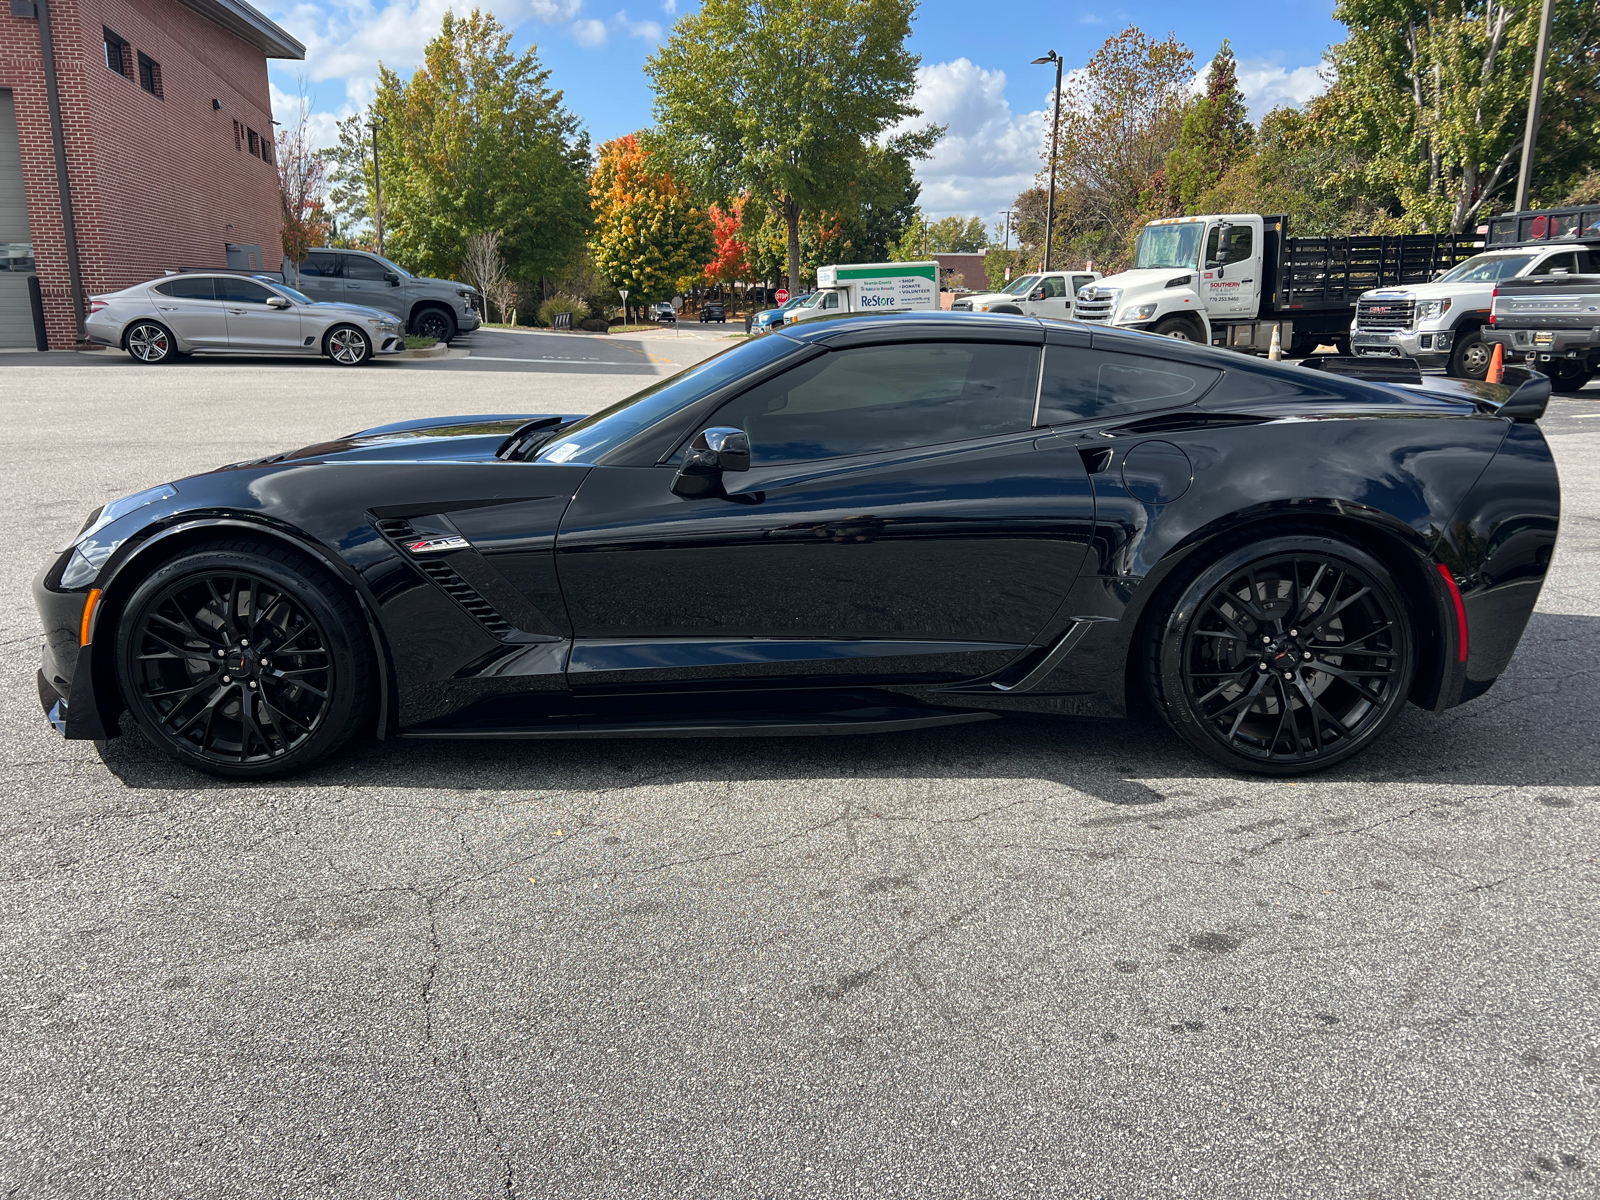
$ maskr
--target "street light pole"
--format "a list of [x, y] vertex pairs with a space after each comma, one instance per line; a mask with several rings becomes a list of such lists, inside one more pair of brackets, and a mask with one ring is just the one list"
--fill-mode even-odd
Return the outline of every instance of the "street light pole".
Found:
[[1063, 59], [1053, 48], [1046, 56], [1032, 60], [1032, 65], [1055, 63], [1056, 71], [1050, 159], [1049, 184], [1043, 266], [1045, 271], [1051, 270], [1051, 246], [1053, 233], [1054, 206], [1056, 175], [1057, 146]]
[[1514, 211], [1526, 210], [1531, 184], [1534, 150], [1539, 126], [1543, 84], [1547, 63], [1554, 0], [1543, 0], [1540, 29], [1538, 37], [1528, 116], [1522, 151], [1521, 166], [1515, 202]]
[[375, 217], [377, 252], [381, 257], [384, 252], [384, 241], [381, 181], [378, 150], [378, 132], [385, 119], [380, 115], [374, 113], [368, 124], [372, 134], [375, 193], [376, 204]]

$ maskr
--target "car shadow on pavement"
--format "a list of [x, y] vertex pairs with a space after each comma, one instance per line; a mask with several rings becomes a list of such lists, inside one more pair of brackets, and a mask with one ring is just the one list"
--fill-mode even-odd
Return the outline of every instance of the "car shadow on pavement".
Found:
[[[1031, 715], [907, 733], [825, 737], [542, 741], [360, 741], [290, 782], [295, 787], [386, 787], [403, 789], [579, 791], [706, 781], [796, 781], [840, 779], [1046, 779], [1112, 805], [1135, 806], [1166, 801], [1165, 782], [1245, 778], [1192, 751], [1151, 715], [1137, 713], [1130, 721]], [[1314, 776], [1319, 781], [1368, 784], [1427, 783], [1481, 786], [1592, 786], [1600, 783], [1594, 688], [1600, 677], [1600, 617], [1535, 614], [1508, 671], [1488, 694], [1460, 708], [1436, 714], [1409, 707], [1384, 738], [1362, 757]], [[171, 762], [124, 719], [124, 737], [95, 744], [101, 760], [127, 787], [141, 789], [251, 788], [284, 786], [274, 781], [247, 783], [208, 777]]]

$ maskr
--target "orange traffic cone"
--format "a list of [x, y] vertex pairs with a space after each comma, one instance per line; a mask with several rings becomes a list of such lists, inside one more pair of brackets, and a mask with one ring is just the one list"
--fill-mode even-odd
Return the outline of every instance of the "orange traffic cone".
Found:
[[1497, 384], [1501, 383], [1503, 378], [1503, 347], [1499, 344], [1495, 344], [1486, 376], [1486, 382]]

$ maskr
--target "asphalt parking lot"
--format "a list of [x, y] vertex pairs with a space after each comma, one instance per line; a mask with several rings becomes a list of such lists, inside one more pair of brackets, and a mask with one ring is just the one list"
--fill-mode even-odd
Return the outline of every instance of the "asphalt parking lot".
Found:
[[726, 343], [700, 332], [625, 340], [482, 331], [465, 359], [370, 366], [206, 360], [145, 369], [120, 356], [0, 356], [1, 501], [13, 524], [0, 590], [0, 1192], [15, 1197], [929, 1197], [1278, 1198], [1592, 1196], [1600, 1192], [1600, 699], [1600, 386], [1554, 405], [1544, 424], [1562, 469], [1565, 509], [1553, 574], [1511, 670], [1485, 698], [1441, 716], [1410, 710], [1383, 744], [1350, 766], [1292, 784], [1226, 775], [1151, 725], [1035, 717], [897, 735], [831, 739], [363, 745], [288, 783], [235, 786], [176, 768], [131, 734], [101, 745], [56, 740], [38, 710], [31, 577], [98, 502], [195, 470], [426, 413], [589, 412]]

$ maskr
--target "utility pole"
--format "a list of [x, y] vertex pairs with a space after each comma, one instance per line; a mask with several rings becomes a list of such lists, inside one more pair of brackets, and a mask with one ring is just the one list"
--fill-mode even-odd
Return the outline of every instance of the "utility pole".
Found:
[[1055, 63], [1056, 73], [1050, 157], [1049, 188], [1047, 199], [1047, 217], [1045, 237], [1043, 269], [1048, 272], [1051, 268], [1051, 244], [1053, 236], [1054, 199], [1056, 176], [1057, 142], [1059, 126], [1059, 114], [1063, 59], [1053, 48], [1046, 56], [1031, 61], [1033, 65]]
[[374, 113], [368, 125], [372, 135], [375, 192], [376, 204], [375, 217], [377, 252], [381, 257], [384, 253], [384, 242], [381, 179], [378, 150], [378, 133], [385, 120], [382, 116]]
[[1546, 70], [1553, 13], [1553, 0], [1543, 0], [1540, 29], [1538, 37], [1527, 122], [1522, 151], [1521, 165], [1514, 210], [1521, 211], [1526, 210], [1532, 178], [1534, 151], [1539, 126], [1543, 84]]
[[1001, 210], [1004, 218], [1004, 249], [1009, 252], [1009, 235], [1011, 231], [1012, 220], [1015, 209]]

